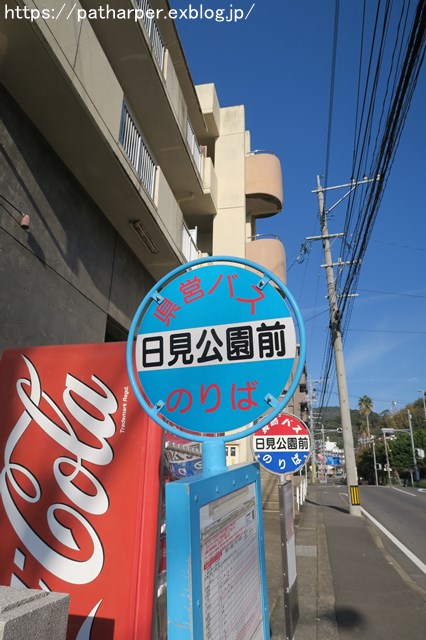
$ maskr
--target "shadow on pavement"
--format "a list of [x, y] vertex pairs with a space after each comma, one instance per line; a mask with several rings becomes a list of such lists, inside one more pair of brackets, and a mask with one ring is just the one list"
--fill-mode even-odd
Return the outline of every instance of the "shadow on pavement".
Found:
[[312, 500], [306, 499], [305, 502], [311, 504], [318, 506], [324, 507], [336, 510], [343, 513], [348, 514], [349, 512], [347, 508], [342, 507], [335, 505], [322, 504], [314, 501]]
[[342, 607], [336, 606], [335, 610], [338, 627], [341, 629], [345, 628], [348, 629], [355, 628], [360, 629], [365, 626], [365, 618], [356, 610], [352, 608], [348, 607]]

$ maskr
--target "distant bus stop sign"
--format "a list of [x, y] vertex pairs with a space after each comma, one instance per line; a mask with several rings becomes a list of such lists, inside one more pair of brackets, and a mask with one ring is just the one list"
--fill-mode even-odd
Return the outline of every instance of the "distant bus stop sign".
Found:
[[[161, 426], [171, 431], [175, 428], [208, 435], [234, 431], [246, 427], [253, 433], [253, 423], [266, 415], [276, 415], [294, 391], [294, 380], [283, 402], [282, 394], [294, 366], [297, 340], [301, 343], [301, 353], [295, 378], [299, 379], [304, 360], [304, 333], [299, 311], [286, 287], [270, 272], [247, 260], [225, 257], [196, 260], [180, 267], [161, 280], [144, 299], [133, 321], [129, 336], [127, 357], [130, 380], [141, 404]], [[293, 316], [299, 329], [298, 339]], [[239, 432], [238, 438], [249, 434]]]
[[268, 424], [255, 432], [252, 438], [252, 445], [254, 456], [267, 471], [278, 474], [294, 473], [305, 465], [311, 453], [311, 441], [309, 429], [300, 419], [293, 415], [281, 413]]

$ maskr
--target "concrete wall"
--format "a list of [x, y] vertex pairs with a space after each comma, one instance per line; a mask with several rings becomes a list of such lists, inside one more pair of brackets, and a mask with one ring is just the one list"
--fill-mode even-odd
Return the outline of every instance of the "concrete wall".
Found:
[[188, 114], [187, 108], [179, 82], [178, 78], [176, 73], [168, 50], [166, 50], [165, 57], [164, 74], [168, 96], [174, 112], [174, 114], [181, 130], [183, 137], [185, 138], [186, 125]]
[[216, 137], [219, 135], [220, 123], [220, 107], [214, 83], [199, 85], [196, 86], [196, 91], [207, 127], [209, 136]]
[[[8, 94], [0, 87], [0, 305], [2, 321], [0, 325], [0, 350], [7, 347], [28, 345], [103, 342], [108, 314], [119, 324], [127, 328], [140, 301], [153, 282], [141, 264], [120, 238], [112, 226], [51, 149]], [[19, 211], [29, 214], [31, 219], [30, 229], [26, 232], [20, 227], [21, 215]]]
[[217, 210], [218, 204], [218, 182], [217, 177], [213, 163], [211, 157], [203, 157], [203, 190], [205, 194], [209, 193], [211, 196], [215, 210]]
[[218, 209], [213, 225], [213, 254], [218, 255], [232, 255], [245, 258], [246, 232], [245, 166], [245, 150], [246, 144], [244, 106], [238, 106], [220, 109], [220, 136], [216, 142], [215, 149], [215, 166], [218, 182]]
[[[78, 24], [75, 18], [68, 20], [41, 20], [37, 23], [51, 48], [79, 91], [89, 110], [95, 109], [97, 117], [108, 130], [114, 139], [118, 138], [121, 111], [123, 99], [123, 91], [94, 33], [89, 20], [83, 20]], [[52, 6], [51, 0], [39, 0], [38, 5], [39, 10], [46, 8], [51, 10]], [[77, 2], [77, 10], [81, 6]]]
[[155, 196], [155, 202], [159, 213], [157, 223], [162, 229], [164, 235], [168, 238], [169, 242], [180, 248], [182, 247], [183, 214], [172, 192], [160, 167], [157, 167], [157, 190]]
[[281, 240], [273, 238], [259, 238], [247, 243], [246, 248], [246, 258], [263, 266], [271, 271], [286, 285], [286, 254]]

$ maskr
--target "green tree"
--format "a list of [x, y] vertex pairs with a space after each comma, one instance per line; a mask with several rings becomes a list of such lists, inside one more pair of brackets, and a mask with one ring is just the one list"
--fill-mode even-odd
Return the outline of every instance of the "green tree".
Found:
[[[357, 451], [356, 458], [357, 469], [359, 478], [365, 480], [370, 484], [375, 484], [375, 476], [373, 451], [371, 447], [362, 447]], [[385, 451], [383, 443], [378, 442], [376, 445], [376, 463], [378, 466], [377, 474], [379, 484], [386, 484], [386, 470], [385, 472], [386, 458]]]
[[[405, 433], [397, 433], [395, 438], [389, 441], [389, 453], [391, 461], [391, 466], [395, 467], [400, 476], [406, 477], [408, 473], [413, 472], [414, 468], [413, 454], [413, 450], [409, 434]], [[414, 443], [417, 466], [421, 477], [425, 476], [426, 467], [425, 463], [425, 459], [419, 456], [420, 451], [425, 451], [426, 443], [426, 430], [418, 430], [414, 432]]]
[[365, 395], [359, 399], [358, 404], [358, 408], [360, 413], [365, 416], [366, 420], [366, 430], [367, 436], [370, 440], [370, 434], [369, 415], [371, 414], [374, 404], [372, 399], [369, 396]]
[[413, 467], [413, 459], [411, 443], [409, 435], [404, 433], [405, 434], [397, 434], [396, 438], [389, 441], [389, 453], [391, 461], [391, 466], [395, 467], [400, 475], [405, 474]]

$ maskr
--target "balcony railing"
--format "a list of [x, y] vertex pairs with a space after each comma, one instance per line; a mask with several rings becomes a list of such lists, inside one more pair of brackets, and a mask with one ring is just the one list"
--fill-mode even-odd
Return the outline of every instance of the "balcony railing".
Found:
[[186, 131], [186, 139], [191, 153], [199, 173], [201, 173], [201, 152], [191, 124], [188, 118], [187, 120]]
[[154, 195], [156, 170], [156, 165], [143, 139], [142, 135], [127, 108], [126, 104], [123, 103], [121, 122], [120, 126], [119, 141], [126, 155], [136, 172], [149, 196], [153, 199]]
[[197, 227], [191, 230], [183, 222], [182, 235], [182, 252], [186, 259], [189, 261], [199, 258], [199, 254], [196, 242], [197, 242]]
[[150, 41], [152, 45], [153, 51], [161, 70], [163, 71], [165, 51], [165, 47], [162, 40], [160, 32], [153, 18], [148, 18], [146, 14], [151, 15], [154, 11], [151, 6], [149, 0], [134, 0], [136, 7], [142, 11], [142, 21], [146, 29]]
[[252, 241], [270, 239], [277, 240], [281, 240], [279, 235], [274, 234], [256, 234], [248, 237], [247, 240]]

